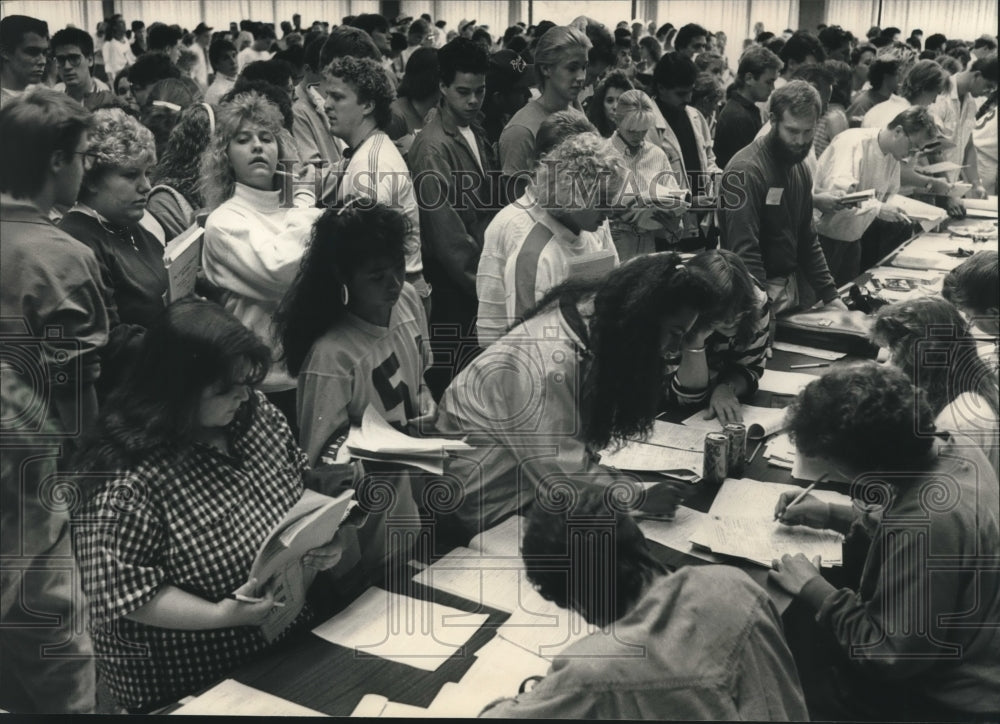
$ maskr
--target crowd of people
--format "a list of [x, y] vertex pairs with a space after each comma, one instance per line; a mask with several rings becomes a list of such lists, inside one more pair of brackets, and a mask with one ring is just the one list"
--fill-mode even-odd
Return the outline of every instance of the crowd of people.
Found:
[[[730, 69], [725, 35], [694, 24], [517, 23], [498, 34], [476, 23], [362, 14], [331, 24], [235, 22], [223, 30], [108, 18], [96, 35], [17, 14], [0, 20], [0, 336], [2, 340], [3, 544], [0, 708], [15, 712], [93, 712], [99, 676], [115, 710], [146, 714], [199, 691], [272, 646], [258, 630], [276, 603], [268, 582], [247, 581], [259, 545], [308, 488], [329, 494], [352, 488], [362, 514], [302, 560], [316, 582], [281, 638], [309, 628], [337, 596], [354, 595], [409, 561], [419, 537], [461, 542], [517, 512], [529, 517], [522, 547], [529, 577], [543, 596], [624, 637], [589, 636], [536, 687], [486, 710], [485, 716], [708, 719], [988, 719], [1000, 716], [1000, 546], [997, 342], [1000, 326], [997, 253], [981, 251], [946, 276], [942, 296], [885, 305], [873, 320], [872, 343], [887, 350], [888, 363], [839, 365], [804, 388], [786, 421], [797, 449], [842, 471], [865, 506], [837, 509], [808, 496], [778, 500], [776, 520], [845, 533], [865, 561], [854, 586], [835, 589], [803, 555], [775, 560], [772, 578], [809, 616], [793, 639], [765, 591], [738, 569], [722, 565], [669, 572], [652, 557], [631, 515], [639, 505], [669, 514], [683, 498], [684, 487], [665, 484], [646, 496], [596, 453], [647, 433], [664, 409], [699, 408], [734, 423], [766, 372], [776, 315], [820, 307], [848, 311], [838, 291], [918, 229], [892, 197], [909, 194], [964, 217], [959, 183], [977, 200], [997, 193], [997, 43], [874, 28], [862, 39], [834, 25], [775, 34], [758, 27]], [[442, 477], [394, 464], [349, 461], [344, 438], [370, 409], [407, 434], [463, 438], [471, 450], [445, 459]], [[168, 243], [200, 227], [203, 246], [194, 293], [176, 300], [163, 254]], [[568, 557], [573, 596], [545, 560]], [[627, 657], [622, 641], [646, 642], [647, 657]], [[611, 526], [617, 544], [602, 550], [594, 536]], [[943, 175], [921, 169], [940, 160], [954, 162]], [[947, 565], [931, 570], [926, 546]], [[612, 505], [608, 489], [633, 492]]]

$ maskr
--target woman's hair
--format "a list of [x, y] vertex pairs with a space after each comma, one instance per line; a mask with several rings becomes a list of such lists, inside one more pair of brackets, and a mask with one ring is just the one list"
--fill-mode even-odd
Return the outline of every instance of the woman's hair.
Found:
[[371, 259], [396, 258], [404, 260], [408, 220], [400, 212], [377, 203], [353, 199], [340, 206], [327, 209], [314, 224], [309, 245], [296, 278], [283, 299], [275, 315], [276, 334], [281, 338], [287, 367], [292, 376], [297, 376], [313, 343], [342, 318], [346, 309], [341, 297], [343, 285], [362, 264]]
[[108, 171], [142, 164], [155, 163], [156, 159], [155, 141], [152, 133], [138, 121], [118, 108], [99, 109], [94, 114], [94, 125], [89, 134], [89, 153], [92, 154], [81, 185], [80, 196], [86, 197], [88, 186], [97, 183]]
[[278, 108], [259, 93], [250, 92], [236, 95], [233, 99], [218, 108], [215, 132], [201, 158], [201, 188], [206, 207], [210, 212], [233, 196], [236, 180], [229, 156], [229, 145], [244, 124], [260, 127], [272, 133], [278, 142], [279, 161], [295, 157], [293, 140], [282, 124], [282, 118]]
[[809, 456], [843, 461], [858, 471], [907, 471], [928, 467], [927, 457], [933, 443], [934, 415], [922, 393], [915, 389], [910, 379], [899, 369], [870, 362], [834, 367], [805, 388], [789, 407], [785, 420], [786, 427], [799, 452]]
[[618, 128], [625, 130], [647, 130], [654, 125], [658, 117], [658, 112], [653, 102], [647, 94], [640, 90], [628, 90], [619, 97], [616, 111]]
[[201, 99], [202, 95], [201, 91], [195, 82], [189, 78], [178, 78], [159, 81], [151, 88], [145, 104], [141, 111], [141, 122], [153, 133], [158, 157], [162, 154], [170, 134], [177, 123], [183, 110]]
[[659, 334], [662, 317], [685, 308], [701, 312], [711, 307], [713, 293], [702, 277], [681, 264], [678, 255], [662, 253], [650, 255], [618, 267], [601, 280], [569, 280], [547, 293], [526, 320], [558, 305], [564, 300], [573, 304], [594, 297], [594, 311], [589, 324], [589, 361], [583, 379], [580, 407], [584, 439], [598, 450], [613, 441], [623, 441], [649, 432], [659, 408], [663, 371]]
[[586, 34], [582, 31], [574, 27], [564, 26], [556, 26], [548, 29], [538, 40], [533, 52], [533, 59], [539, 88], [544, 90], [546, 80], [542, 68], [548, 68], [561, 62], [569, 52], [581, 50], [588, 52], [592, 45]]
[[[269, 370], [271, 359], [269, 347], [229, 312], [212, 302], [186, 298], [171, 304], [149, 328], [138, 346], [135, 363], [127, 371], [102, 408], [100, 419], [90, 443], [81, 449], [81, 469], [112, 471], [136, 466], [154, 452], [166, 449], [182, 450], [192, 443], [199, 424], [198, 418], [202, 394], [209, 386], [218, 384], [225, 388], [235, 385], [260, 383]], [[253, 413], [252, 403], [242, 407], [235, 420], [237, 427], [245, 427]]]
[[914, 384], [922, 389], [935, 416], [962, 393], [974, 393], [987, 400], [994, 413], [998, 413], [998, 385], [995, 373], [978, 355], [975, 341], [969, 333], [967, 322], [955, 306], [946, 300], [933, 297], [923, 297], [889, 304], [878, 311], [871, 334], [873, 341], [890, 349], [893, 363], [911, 378]]
[[840, 60], [828, 59], [822, 65], [830, 71], [833, 77], [833, 83], [830, 104], [837, 104], [841, 106], [845, 109], [851, 104], [850, 99], [851, 94], [852, 78], [851, 69], [848, 64]]
[[292, 134], [294, 119], [291, 100], [285, 88], [280, 88], [269, 82], [259, 79], [237, 78], [233, 87], [221, 98], [220, 103], [225, 104], [231, 102], [236, 96], [248, 93], [256, 93], [262, 96], [279, 110], [282, 118], [282, 124], [285, 130]]
[[603, 137], [608, 138], [614, 133], [615, 128], [614, 119], [609, 119], [605, 113], [604, 102], [609, 89], [616, 88], [623, 92], [631, 90], [635, 87], [628, 78], [624, 71], [615, 70], [610, 72], [598, 86], [588, 103], [586, 114], [588, 118], [596, 127]]
[[975, 254], [950, 272], [944, 279], [942, 293], [945, 299], [959, 307], [967, 309], [977, 314], [984, 314], [988, 309], [1000, 307], [1000, 269], [998, 269], [998, 252], [994, 250], [985, 250]]
[[152, 170], [152, 183], [169, 186], [179, 192], [195, 209], [205, 206], [200, 186], [200, 170], [201, 156], [211, 140], [213, 121], [210, 115], [216, 112], [207, 104], [199, 103], [189, 107], [182, 112], [179, 120], [171, 132], [157, 166]]
[[570, 211], [587, 206], [601, 205], [608, 206], [612, 200], [617, 200], [624, 182], [625, 167], [621, 156], [608, 141], [593, 133], [582, 133], [570, 137], [551, 150], [537, 165], [535, 175], [535, 191], [540, 205], [550, 211]]
[[638, 46], [646, 49], [650, 57], [652, 63], [655, 64], [663, 54], [663, 49], [659, 42], [655, 37], [647, 35], [639, 39]]
[[701, 52], [694, 58], [694, 62], [699, 72], [713, 73], [714, 68], [724, 72], [726, 67], [726, 61], [719, 54], [711, 52]]
[[562, 500], [558, 497], [566, 493], [565, 488], [539, 488], [537, 499], [528, 511], [522, 546], [522, 553], [528, 578], [542, 597], [562, 608], [577, 611], [592, 625], [606, 626], [621, 618], [635, 606], [648, 583], [666, 570], [651, 554], [645, 537], [631, 516], [614, 504], [602, 488], [581, 481]]
[[697, 107], [703, 103], [707, 103], [714, 110], [723, 98], [723, 87], [715, 76], [710, 73], [702, 72], [697, 75], [692, 91], [690, 104]]
[[378, 128], [384, 129], [391, 117], [391, 105], [395, 97], [395, 90], [383, 66], [372, 59], [345, 56], [333, 60], [323, 71], [326, 78], [335, 77], [350, 85], [354, 90], [360, 102], [371, 102], [373, 106], [372, 117]]
[[700, 252], [687, 263], [692, 273], [701, 276], [713, 293], [714, 306], [699, 316], [699, 324], [721, 322], [741, 317], [736, 336], [737, 342], [744, 344], [750, 341], [754, 336], [759, 318], [757, 285], [739, 255], [724, 248]]

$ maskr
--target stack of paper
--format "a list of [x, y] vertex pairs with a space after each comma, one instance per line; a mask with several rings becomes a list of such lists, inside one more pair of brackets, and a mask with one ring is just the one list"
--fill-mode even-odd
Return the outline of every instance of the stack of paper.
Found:
[[211, 689], [198, 696], [171, 713], [177, 715], [230, 716], [263, 716], [274, 717], [285, 716], [322, 717], [328, 715], [245, 685], [232, 679], [226, 679]]
[[448, 451], [467, 451], [473, 448], [463, 441], [440, 438], [415, 438], [398, 431], [386, 422], [370, 404], [364, 412], [361, 427], [352, 427], [343, 447], [352, 457], [360, 459], [394, 463], [416, 467], [438, 475], [443, 474], [443, 458]]
[[793, 372], [786, 372], [777, 370], [767, 369], [759, 380], [759, 389], [765, 391], [783, 395], [796, 396], [811, 382], [817, 379], [815, 375]]
[[945, 274], [938, 270], [908, 269], [896, 267], [876, 267], [869, 271], [870, 279], [866, 286], [870, 292], [888, 301], [892, 302], [919, 296], [934, 296], [940, 294], [942, 284]]
[[895, 194], [886, 201], [886, 205], [895, 206], [910, 218], [920, 224], [924, 231], [929, 231], [937, 226], [947, 218], [947, 212], [943, 209], [912, 198]]
[[707, 514], [682, 506], [677, 506], [674, 520], [668, 521], [641, 519], [636, 522], [646, 538], [669, 548], [701, 559], [716, 562], [720, 560], [715, 556], [691, 545], [690, 539], [703, 524]]
[[771, 465], [784, 468], [791, 470], [797, 457], [797, 451], [789, 436], [783, 433], [774, 437], [768, 441], [764, 449], [764, 455]]
[[702, 430], [658, 420], [653, 423], [653, 431], [646, 439], [633, 441], [619, 448], [610, 446], [601, 452], [601, 464], [621, 470], [682, 473], [690, 473], [696, 476], [701, 474], [704, 443], [704, 434]]
[[967, 199], [963, 200], [967, 217], [978, 218], [989, 218], [996, 219], [998, 216], [998, 196], [988, 196], [988, 199]]
[[[762, 439], [780, 431], [784, 425], [785, 410], [781, 408], [764, 408], [743, 404], [741, 408], [743, 423], [746, 427], [748, 439]], [[684, 420], [684, 425], [704, 431], [721, 432], [723, 427], [718, 418], [705, 419], [706, 412], [702, 410]]]

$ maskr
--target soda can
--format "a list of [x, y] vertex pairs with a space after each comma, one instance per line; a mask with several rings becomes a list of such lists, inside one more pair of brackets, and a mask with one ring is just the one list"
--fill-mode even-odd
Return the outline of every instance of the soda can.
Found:
[[705, 438], [702, 481], [720, 486], [727, 476], [728, 438], [724, 432], [709, 432]]
[[724, 425], [724, 432], [728, 440], [727, 457], [727, 477], [741, 478], [745, 470], [747, 432], [745, 424], [740, 423], [729, 423]]

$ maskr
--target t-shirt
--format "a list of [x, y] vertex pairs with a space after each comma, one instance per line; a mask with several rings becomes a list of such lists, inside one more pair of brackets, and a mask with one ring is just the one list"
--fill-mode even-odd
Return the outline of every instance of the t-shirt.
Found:
[[474, 134], [470, 126], [458, 126], [458, 131], [467, 142], [481, 171], [483, 168], [482, 160], [479, 152], [478, 143]]

